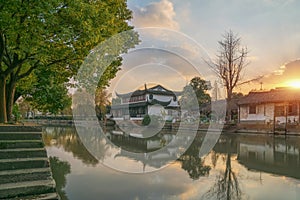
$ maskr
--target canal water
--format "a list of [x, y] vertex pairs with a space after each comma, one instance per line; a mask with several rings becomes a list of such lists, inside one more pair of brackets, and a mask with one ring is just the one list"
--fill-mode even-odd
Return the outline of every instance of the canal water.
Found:
[[[105, 166], [85, 148], [74, 128], [70, 127], [45, 127], [43, 135], [57, 188], [62, 200], [103, 200], [146, 200], [150, 199], [161, 200], [172, 200], [226, 199], [268, 199], [279, 200], [283, 199], [300, 200], [300, 137], [289, 137], [265, 135], [245, 134], [230, 134], [222, 133], [213, 149], [205, 156], [199, 158], [199, 151], [204, 137], [200, 132], [195, 138], [188, 150], [173, 163], [159, 170], [149, 173], [134, 174], [121, 172]], [[168, 133], [165, 133], [159, 137], [152, 139], [151, 143], [128, 137], [110, 135], [111, 142], [125, 149], [139, 152], [150, 151], [165, 143]], [[127, 166], [134, 161], [142, 168], [156, 166], [148, 166], [137, 160], [124, 154], [121, 165]], [[103, 147], [103, 157], [108, 152]], [[169, 137], [173, 137], [170, 132]]]

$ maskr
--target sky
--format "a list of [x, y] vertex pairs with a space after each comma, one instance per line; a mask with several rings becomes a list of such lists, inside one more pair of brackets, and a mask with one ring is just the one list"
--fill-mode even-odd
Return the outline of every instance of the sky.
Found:
[[[227, 31], [231, 30], [240, 36], [242, 45], [247, 47], [249, 51], [248, 60], [250, 63], [245, 69], [243, 76], [244, 81], [260, 76], [264, 76], [261, 80], [247, 84], [237, 88], [237, 92], [242, 92], [246, 93], [250, 90], [255, 89], [260, 89], [261, 85], [260, 82], [263, 82], [263, 89], [268, 89], [280, 86], [284, 86], [291, 78], [300, 80], [300, 62], [295, 61], [300, 58], [300, 14], [299, 10], [300, 6], [300, 1], [294, 0], [211, 0], [158, 0], [154, 1], [142, 0], [128, 0], [128, 6], [133, 12], [133, 18], [130, 22], [135, 28], [154, 27], [158, 27], [173, 30], [188, 37], [202, 47], [202, 56], [204, 51], [208, 54], [210, 58], [214, 59], [218, 49], [218, 41], [222, 40], [222, 35]], [[121, 86], [126, 85], [120, 83], [118, 78], [113, 85], [114, 90], [125, 91]], [[191, 76], [181, 75], [180, 84], [186, 83]], [[179, 85], [175, 87], [176, 84], [170, 82], [169, 87], [172, 89], [178, 89]], [[160, 70], [156, 63], [156, 72]], [[136, 87], [142, 83], [135, 83]], [[181, 71], [186, 71], [184, 67]], [[207, 74], [206, 78], [211, 78]], [[119, 81], [119, 85], [114, 84]], [[161, 37], [157, 35], [154, 37]]]

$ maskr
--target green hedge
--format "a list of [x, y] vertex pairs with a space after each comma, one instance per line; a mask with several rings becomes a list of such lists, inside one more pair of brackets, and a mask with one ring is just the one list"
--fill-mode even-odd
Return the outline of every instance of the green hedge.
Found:
[[67, 116], [35, 116], [34, 119], [51, 120], [73, 120], [73, 116], [69, 116], [69, 115]]

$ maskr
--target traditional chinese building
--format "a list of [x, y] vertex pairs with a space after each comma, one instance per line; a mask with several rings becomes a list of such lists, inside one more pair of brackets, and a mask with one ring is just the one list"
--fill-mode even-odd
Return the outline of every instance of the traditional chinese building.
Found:
[[180, 106], [177, 98], [181, 95], [181, 92], [175, 92], [167, 89], [160, 85], [157, 85], [148, 89], [145, 83], [145, 88], [141, 89], [131, 92], [123, 94], [116, 93], [116, 95], [120, 100], [119, 104], [112, 105], [111, 109], [111, 113], [116, 120], [117, 118], [124, 119], [141, 120], [146, 115], [154, 115], [166, 117], [168, 116], [175, 117], [179, 116]]
[[239, 111], [239, 122], [244, 123], [269, 124], [274, 122], [278, 124], [284, 123], [291, 124], [299, 124], [300, 114], [300, 89], [284, 88], [277, 88], [269, 91], [255, 91], [251, 92], [247, 95], [241, 98], [238, 103]]

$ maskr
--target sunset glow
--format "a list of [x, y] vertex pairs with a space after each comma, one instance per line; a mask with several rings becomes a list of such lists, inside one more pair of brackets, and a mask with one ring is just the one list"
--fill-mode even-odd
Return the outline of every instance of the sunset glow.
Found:
[[300, 80], [293, 80], [288, 82], [288, 86], [295, 88], [300, 88]]

